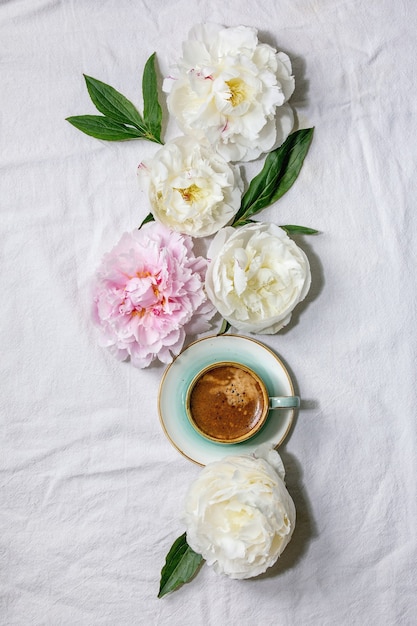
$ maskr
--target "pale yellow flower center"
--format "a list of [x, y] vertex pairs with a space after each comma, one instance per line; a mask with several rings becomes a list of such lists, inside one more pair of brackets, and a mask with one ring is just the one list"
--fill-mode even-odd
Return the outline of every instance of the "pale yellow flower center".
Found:
[[247, 86], [244, 81], [239, 78], [233, 78], [226, 82], [229, 88], [230, 92], [230, 97], [228, 98], [231, 103], [233, 107], [235, 107], [242, 103], [248, 96], [248, 91]]
[[194, 183], [192, 185], [186, 188], [175, 188], [181, 195], [184, 201], [189, 202], [195, 202], [202, 198], [203, 194], [203, 190]]

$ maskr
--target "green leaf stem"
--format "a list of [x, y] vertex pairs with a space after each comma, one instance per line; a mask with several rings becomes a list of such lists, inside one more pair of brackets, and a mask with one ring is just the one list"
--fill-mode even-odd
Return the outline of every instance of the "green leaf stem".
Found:
[[176, 590], [179, 586], [187, 582], [192, 578], [203, 561], [203, 557], [195, 552], [188, 544], [186, 540], [186, 533], [183, 533], [173, 544], [166, 558], [165, 564], [161, 571], [161, 575], [160, 586], [158, 596], [160, 598], [172, 591]]
[[314, 128], [302, 129], [290, 134], [284, 144], [267, 155], [263, 169], [251, 182], [242, 199], [241, 206], [234, 219], [233, 226], [240, 226], [248, 223], [251, 217], [276, 201], [288, 191], [298, 176], [312, 139]]
[[223, 334], [227, 333], [230, 328], [231, 328], [231, 324], [226, 320], [224, 319], [221, 326], [219, 331], [217, 334], [217, 336], [223, 335]]

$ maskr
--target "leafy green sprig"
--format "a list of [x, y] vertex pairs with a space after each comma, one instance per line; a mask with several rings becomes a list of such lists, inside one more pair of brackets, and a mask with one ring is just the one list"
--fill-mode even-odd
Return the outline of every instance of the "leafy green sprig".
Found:
[[[240, 209], [235, 216], [232, 225], [238, 227], [250, 223], [253, 216], [263, 209], [271, 205], [284, 195], [292, 186], [299, 174], [312, 140], [314, 128], [297, 130], [290, 135], [282, 145], [268, 154], [261, 172], [251, 181], [248, 188], [242, 197]], [[293, 225], [289, 226], [280, 226], [290, 233], [317, 234], [317, 230], [299, 226]]]
[[161, 572], [160, 587], [158, 597], [160, 598], [170, 592], [175, 590], [183, 584], [189, 581], [196, 573], [204, 560], [202, 556], [195, 552], [188, 544], [186, 538], [186, 533], [183, 533], [173, 544], [167, 555], [165, 564]]
[[65, 118], [75, 127], [86, 134], [101, 140], [120, 141], [140, 138], [145, 139], [161, 144], [162, 111], [159, 103], [156, 71], [155, 66], [155, 52], [149, 58], [145, 66], [142, 79], [143, 113], [142, 116], [132, 102], [111, 86], [92, 77], [84, 75], [88, 92], [92, 101], [101, 115], [90, 115], [74, 116]]

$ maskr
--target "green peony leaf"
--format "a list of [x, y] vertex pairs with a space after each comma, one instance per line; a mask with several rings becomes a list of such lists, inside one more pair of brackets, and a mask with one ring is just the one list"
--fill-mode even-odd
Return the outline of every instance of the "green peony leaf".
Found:
[[82, 116], [74, 116], [65, 119], [78, 129], [86, 134], [99, 139], [113, 141], [127, 140], [136, 138], [145, 137], [137, 128], [128, 127], [107, 117], [91, 115], [86, 115]]
[[251, 182], [242, 199], [241, 206], [234, 219], [233, 226], [240, 226], [248, 222], [251, 217], [276, 201], [288, 191], [298, 176], [312, 139], [314, 128], [298, 130], [290, 135], [282, 146], [271, 152], [266, 157], [263, 169]]
[[144, 219], [141, 224], [140, 223], [139, 229], [145, 224], [149, 222], [155, 221], [152, 213], [149, 213]]
[[144, 102], [144, 119], [132, 102], [111, 86], [90, 76], [84, 75], [87, 87], [91, 100], [104, 117], [88, 115], [65, 118], [77, 128], [83, 132], [99, 139], [114, 141], [141, 138], [161, 144], [161, 130], [162, 112], [158, 99], [158, 91], [155, 67], [155, 52], [148, 60], [144, 69], [142, 87]]
[[147, 132], [142, 117], [134, 105], [123, 95], [109, 85], [89, 76], [84, 75], [88, 91], [91, 99], [98, 110], [106, 116], [118, 122], [135, 126], [144, 134]]
[[181, 585], [187, 582], [192, 578], [203, 561], [203, 557], [192, 550], [186, 540], [186, 533], [183, 533], [173, 544], [166, 558], [166, 561], [161, 573], [160, 587], [158, 597], [160, 598], [172, 591], [176, 590]]
[[311, 228], [297, 225], [281, 225], [280, 227], [287, 232], [288, 235], [294, 234], [311, 235], [317, 234], [320, 232], [319, 231]]
[[154, 52], [149, 58], [145, 66], [142, 81], [142, 90], [144, 106], [144, 121], [147, 128], [159, 143], [161, 143], [161, 130], [162, 112], [158, 98], [158, 89], [156, 72], [155, 67], [155, 61], [156, 55]]

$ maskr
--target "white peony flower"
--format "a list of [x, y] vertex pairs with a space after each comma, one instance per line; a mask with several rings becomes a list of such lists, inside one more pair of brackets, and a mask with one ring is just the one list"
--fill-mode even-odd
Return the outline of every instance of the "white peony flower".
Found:
[[253, 456], [231, 456], [206, 466], [188, 491], [185, 502], [185, 522], [187, 530], [187, 541], [193, 550], [203, 556], [208, 565], [213, 565], [216, 572], [226, 574], [232, 578], [241, 579], [257, 576], [274, 564], [289, 542], [295, 526], [296, 513], [294, 504], [285, 486], [283, 465], [277, 451], [261, 446]]
[[310, 287], [311, 277], [309, 262], [305, 254], [288, 236], [283, 229], [273, 224], [253, 223], [239, 228], [227, 227], [219, 231], [213, 240], [208, 251], [209, 264], [206, 275], [206, 291], [211, 301], [223, 317], [234, 327], [240, 331], [264, 334], [275, 334], [290, 321], [292, 311], [297, 304], [304, 299]]
[[171, 140], [157, 152], [152, 160], [141, 163], [138, 169], [139, 180], [148, 192], [154, 219], [172, 230], [197, 237], [210, 236], [231, 221], [240, 206], [243, 185], [238, 168], [227, 163], [222, 156], [214, 152], [209, 143], [198, 141], [194, 137], [186, 136]]
[[167, 101], [169, 112], [175, 116], [180, 127], [184, 133], [194, 133], [205, 137], [228, 161], [249, 161], [283, 143], [293, 128], [293, 112], [286, 103], [294, 91], [294, 81], [289, 57], [266, 44], [259, 44], [256, 29], [242, 26], [227, 28], [213, 24], [204, 24], [193, 27], [187, 41], [183, 43], [183, 55], [171, 76], [165, 79], [163, 89], [169, 93]]

